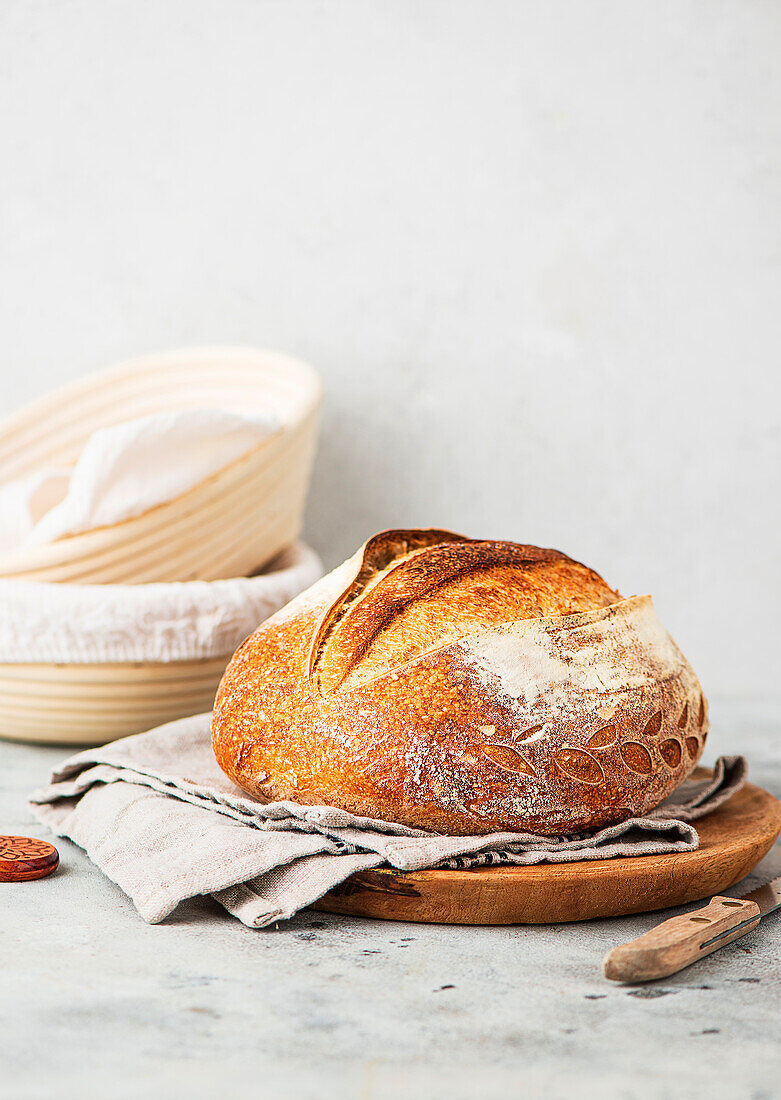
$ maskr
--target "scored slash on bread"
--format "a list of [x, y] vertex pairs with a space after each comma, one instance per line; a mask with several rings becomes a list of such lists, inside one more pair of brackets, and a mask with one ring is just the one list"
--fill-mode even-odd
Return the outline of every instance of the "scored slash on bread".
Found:
[[231, 779], [258, 798], [337, 806], [353, 813], [439, 832], [478, 834], [506, 830], [553, 834], [610, 824], [650, 809], [664, 799], [692, 769], [701, 752], [707, 728], [705, 703], [695, 674], [656, 618], [649, 597], [622, 598], [596, 572], [558, 552], [508, 542], [476, 540], [439, 530], [386, 531], [369, 540], [355, 556], [261, 626], [234, 655], [218, 692], [213, 715], [213, 743], [218, 762]]
[[[594, 572], [558, 552], [506, 542], [476, 541], [439, 531], [418, 533], [411, 545], [388, 540], [398, 551], [381, 570], [373, 570], [367, 581], [365, 567], [329, 613], [314, 640], [309, 662], [310, 675], [321, 691], [335, 690], [341, 686], [353, 686], [389, 671], [413, 657], [442, 646], [464, 634], [470, 622], [479, 628], [489, 613], [495, 619], [567, 614], [594, 606], [606, 606], [620, 598]], [[366, 547], [364, 562], [385, 560], [386, 539], [377, 535]], [[458, 618], [448, 619], [448, 606], [453, 599], [458, 600]], [[423, 542], [423, 534], [442, 541]]]

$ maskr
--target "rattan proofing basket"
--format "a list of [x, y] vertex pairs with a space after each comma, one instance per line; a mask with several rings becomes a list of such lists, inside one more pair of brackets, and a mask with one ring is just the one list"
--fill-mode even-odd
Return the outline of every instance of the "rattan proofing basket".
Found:
[[23, 665], [0, 665], [0, 737], [4, 739], [59, 744], [96, 745], [141, 732], [175, 719], [210, 710], [221, 678], [230, 656], [163, 664]]
[[203, 580], [249, 575], [295, 541], [300, 531], [315, 444], [321, 385], [315, 372], [302, 362], [276, 353], [240, 348], [213, 348], [156, 354], [127, 362], [59, 390], [19, 412], [0, 425], [0, 485], [47, 467], [67, 466], [75, 462], [88, 437], [97, 429], [162, 411], [217, 408], [241, 414], [274, 415], [281, 429], [236, 461], [182, 495], [122, 523], [72, 535], [21, 553], [0, 555], [0, 577], [95, 584]]
[[118, 586], [64, 585], [0, 579], [0, 606], [5, 607], [0, 627], [0, 739], [92, 745], [148, 730], [167, 721], [210, 710], [222, 674], [235, 649], [256, 626], [312, 584], [323, 572], [318, 556], [300, 543], [284, 551], [259, 576], [207, 582]]

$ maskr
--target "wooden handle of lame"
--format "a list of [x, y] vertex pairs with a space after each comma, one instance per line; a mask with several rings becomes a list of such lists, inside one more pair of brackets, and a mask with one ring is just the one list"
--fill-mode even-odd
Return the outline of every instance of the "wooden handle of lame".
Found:
[[637, 939], [612, 949], [603, 959], [603, 974], [610, 980], [631, 983], [649, 981], [673, 974], [754, 929], [760, 921], [760, 910], [755, 902], [716, 896], [707, 906], [692, 913], [670, 918]]

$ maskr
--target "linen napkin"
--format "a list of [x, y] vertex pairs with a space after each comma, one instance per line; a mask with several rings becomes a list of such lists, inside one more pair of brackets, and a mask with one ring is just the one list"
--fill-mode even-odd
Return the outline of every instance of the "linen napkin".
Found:
[[210, 894], [247, 926], [260, 928], [293, 915], [355, 872], [387, 865], [403, 871], [434, 867], [467, 867], [490, 863], [533, 864], [696, 850], [699, 840], [692, 822], [728, 800], [744, 784], [747, 768], [743, 757], [719, 757], [711, 777], [684, 782], [664, 804], [645, 816], [590, 833], [551, 837], [506, 832], [474, 837], [446, 836], [352, 815], [329, 806], [304, 806], [289, 802], [259, 803], [225, 778], [212, 755], [209, 714], [201, 714], [74, 755], [53, 772], [50, 785], [30, 796], [34, 814], [57, 834], [82, 846], [93, 861], [130, 896], [142, 918], [153, 924], [166, 918], [184, 898]]

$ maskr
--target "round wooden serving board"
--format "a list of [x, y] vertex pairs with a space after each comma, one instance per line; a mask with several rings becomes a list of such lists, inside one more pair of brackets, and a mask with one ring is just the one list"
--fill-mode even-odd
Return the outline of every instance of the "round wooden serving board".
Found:
[[781, 803], [763, 789], [748, 783], [727, 804], [696, 822], [701, 847], [693, 852], [518, 867], [502, 866], [460, 870], [424, 870], [410, 873], [384, 869], [357, 873], [324, 896], [313, 908], [335, 913], [405, 921], [463, 924], [528, 924], [566, 922], [623, 915], [666, 908], [713, 896], [739, 881], [767, 854], [781, 831]]

